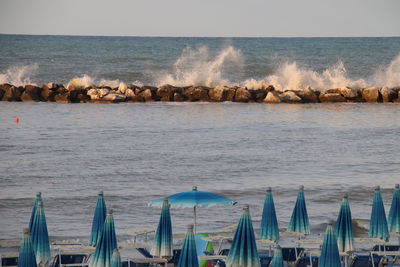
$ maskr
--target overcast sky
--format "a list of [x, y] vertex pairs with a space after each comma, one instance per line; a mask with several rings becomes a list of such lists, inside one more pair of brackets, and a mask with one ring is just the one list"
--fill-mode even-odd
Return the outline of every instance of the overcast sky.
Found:
[[111, 0], [107, 1], [101, 0], [0, 0], [0, 33], [21, 34], [91, 35], [148, 36], [179, 36], [264, 37], [353, 36], [400, 36], [400, 0]]

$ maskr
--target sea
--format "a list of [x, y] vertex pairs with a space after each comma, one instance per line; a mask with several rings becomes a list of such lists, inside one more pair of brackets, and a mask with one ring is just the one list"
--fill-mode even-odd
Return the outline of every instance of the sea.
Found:
[[[398, 143], [400, 128], [400, 105], [395, 103], [381, 104], [352, 103], [332, 104], [283, 104], [279, 105], [231, 103], [172, 103], [71, 104], [0, 102], [0, 239], [18, 239], [29, 221], [34, 198], [37, 192], [42, 192], [49, 234], [52, 239], [88, 239], [98, 191], [104, 191], [107, 207], [113, 208], [117, 235], [126, 236], [133, 231], [156, 228], [161, 210], [148, 206], [148, 202], [198, 186], [198, 190], [213, 192], [237, 200], [236, 206], [198, 207], [197, 228], [199, 232], [216, 232], [238, 221], [244, 204], [249, 204], [255, 229], [259, 228], [266, 188], [272, 187], [280, 229], [284, 230], [288, 224], [299, 187], [303, 184], [313, 234], [321, 234], [327, 224], [336, 221], [342, 197], [348, 193], [354, 219], [369, 220], [374, 187], [380, 185], [387, 213], [390, 206], [394, 185], [400, 182], [400, 153]], [[282, 90], [311, 87], [320, 90], [341, 87], [400, 86], [400, 38], [200, 38], [45, 36], [0, 35], [0, 83], [19, 85], [53, 82], [67, 84], [74, 80], [86, 85], [102, 85], [117, 86], [121, 83], [156, 86], [167, 83], [178, 86], [191, 85], [213, 86], [217, 85], [259, 87], [269, 83]], [[193, 209], [171, 209], [174, 233], [184, 233], [187, 224], [193, 223]]]

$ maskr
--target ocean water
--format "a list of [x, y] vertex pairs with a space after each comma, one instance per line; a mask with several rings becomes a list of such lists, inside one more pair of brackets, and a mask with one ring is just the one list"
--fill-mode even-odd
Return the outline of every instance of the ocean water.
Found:
[[[18, 238], [28, 222], [34, 197], [37, 191], [42, 191], [50, 236], [62, 238], [87, 238], [91, 226], [92, 214], [98, 191], [103, 190], [109, 207], [114, 207], [117, 232], [121, 236], [132, 230], [156, 227], [160, 210], [146, 206], [149, 201], [198, 186], [199, 190], [212, 191], [237, 200], [239, 205], [228, 207], [200, 208], [198, 212], [198, 231], [213, 232], [238, 221], [243, 204], [250, 204], [256, 229], [259, 225], [265, 190], [269, 185], [273, 188], [280, 228], [287, 226], [299, 186], [304, 185], [313, 233], [322, 233], [325, 224], [335, 220], [343, 194], [349, 193], [354, 218], [369, 219], [374, 185], [381, 185], [385, 204], [388, 211], [393, 186], [400, 181], [400, 154], [397, 143], [400, 130], [399, 108], [397, 104], [350, 104], [277, 105], [222, 103], [147, 103], [108, 105], [92, 104], [19, 103], [0, 102], [0, 239]], [[167, 83], [178, 85], [242, 85], [255, 88], [269, 82], [282, 89], [310, 86], [321, 89], [343, 86], [400, 85], [400, 38], [162, 38], [39, 36], [0, 35], [0, 81], [21, 85], [29, 83], [43, 84], [52, 81], [66, 84], [77, 77], [82, 84], [106, 84], [118, 86], [119, 82], [156, 85]], [[192, 209], [174, 209], [172, 213], [174, 232], [184, 232], [185, 226], [193, 220]], [[20, 124], [13, 123], [14, 117], [20, 117]]]

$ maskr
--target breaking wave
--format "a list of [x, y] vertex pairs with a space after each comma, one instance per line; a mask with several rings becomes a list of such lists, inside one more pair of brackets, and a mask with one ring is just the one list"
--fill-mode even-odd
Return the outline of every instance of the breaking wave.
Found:
[[35, 85], [35, 83], [31, 81], [31, 77], [38, 69], [38, 64], [30, 64], [32, 65], [19, 66], [15, 66], [11, 67], [4, 72], [5, 73], [0, 73], [0, 84], [8, 83], [17, 86], [23, 86], [29, 84]]

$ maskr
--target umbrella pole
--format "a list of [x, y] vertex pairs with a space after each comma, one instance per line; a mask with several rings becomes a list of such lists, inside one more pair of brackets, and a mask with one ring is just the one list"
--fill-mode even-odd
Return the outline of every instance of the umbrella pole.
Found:
[[196, 206], [194, 206], [194, 234], [196, 234]]

